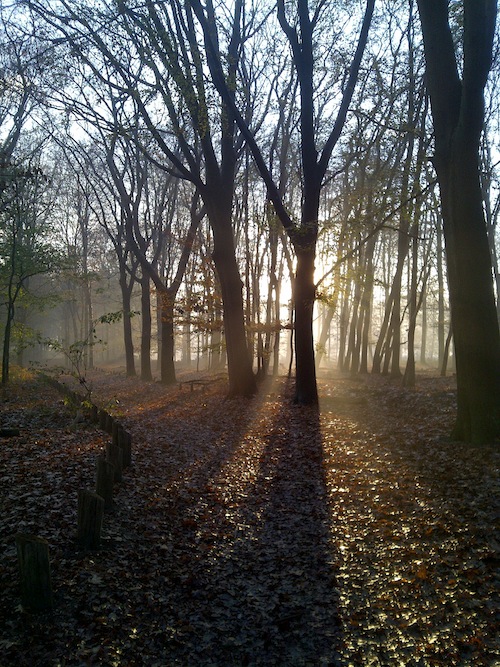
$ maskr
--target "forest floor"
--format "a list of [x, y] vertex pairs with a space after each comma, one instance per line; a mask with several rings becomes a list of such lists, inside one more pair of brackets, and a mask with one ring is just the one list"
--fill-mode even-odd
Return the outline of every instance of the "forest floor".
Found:
[[[90, 373], [94, 401], [117, 415], [132, 435], [133, 463], [115, 489], [115, 508], [105, 516], [101, 549], [83, 553], [75, 542], [77, 489], [95, 487], [95, 460], [109, 437], [90, 423], [79, 423], [58, 392], [38, 379], [21, 378], [0, 398], [0, 426], [20, 427], [20, 436], [0, 440], [0, 666], [5, 667], [75, 667], [89, 665], [135, 667], [204, 666], [489, 666], [500, 665], [499, 626], [498, 443], [478, 449], [448, 440], [455, 409], [454, 381], [424, 374], [412, 391], [385, 377], [325, 377], [320, 380], [321, 411], [291, 405], [292, 386], [286, 377], [267, 382], [254, 399], [225, 399], [226, 385], [222, 379], [167, 388], [114, 373]], [[52, 612], [33, 616], [21, 608], [14, 537], [17, 532], [38, 534], [49, 541], [55, 606]]]

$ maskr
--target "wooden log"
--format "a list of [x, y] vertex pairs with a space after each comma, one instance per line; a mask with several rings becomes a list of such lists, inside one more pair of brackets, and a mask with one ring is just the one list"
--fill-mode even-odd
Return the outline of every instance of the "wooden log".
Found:
[[103, 498], [105, 511], [111, 509], [113, 505], [113, 488], [115, 473], [115, 468], [113, 464], [105, 459], [103, 455], [97, 458], [96, 481], [96, 493]]
[[119, 444], [122, 449], [123, 455], [123, 468], [130, 467], [132, 462], [131, 455], [131, 435], [127, 430], [122, 429], [120, 436]]
[[123, 458], [123, 452], [122, 448], [117, 446], [112, 443], [108, 442], [106, 445], [106, 457], [109, 462], [113, 465], [115, 469], [114, 474], [114, 480], [118, 482], [122, 482]]
[[20, 533], [15, 536], [20, 577], [21, 601], [24, 609], [34, 612], [39, 612], [53, 609], [53, 602], [48, 543], [45, 539], [33, 535]]
[[104, 499], [96, 493], [89, 490], [81, 490], [78, 491], [78, 528], [77, 539], [79, 544], [85, 549], [93, 549], [98, 548], [100, 543], [104, 509]]

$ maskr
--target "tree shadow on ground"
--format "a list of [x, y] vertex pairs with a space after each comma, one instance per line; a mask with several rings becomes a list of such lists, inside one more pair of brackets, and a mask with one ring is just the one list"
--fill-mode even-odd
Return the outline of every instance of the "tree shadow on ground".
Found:
[[310, 408], [292, 408], [281, 400], [281, 409], [277, 409], [268, 420], [266, 432], [259, 447], [248, 450], [248, 465], [253, 465], [258, 456], [258, 470], [251, 483], [227, 490], [223, 503], [219, 494], [201, 516], [192, 514], [192, 539], [198, 542], [198, 561], [191, 566], [192, 577], [187, 586], [176, 624], [187, 629], [186, 643], [193, 645], [190, 661], [194, 664], [235, 665], [339, 665], [339, 645], [342, 639], [335, 574], [337, 555], [332, 547], [318, 410]]

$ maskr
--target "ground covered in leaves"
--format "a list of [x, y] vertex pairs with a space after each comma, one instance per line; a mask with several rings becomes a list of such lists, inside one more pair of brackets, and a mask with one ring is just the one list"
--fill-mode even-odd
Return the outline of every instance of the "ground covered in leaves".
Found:
[[[292, 385], [283, 377], [263, 387], [254, 399], [226, 399], [223, 379], [167, 388], [114, 374], [92, 373], [93, 399], [119, 417], [133, 437], [133, 465], [116, 488], [114, 509], [105, 516], [102, 549], [85, 553], [75, 544], [77, 489], [94, 488], [95, 460], [109, 438], [92, 425], [80, 422], [53, 387], [26, 378], [1, 396], [0, 426], [21, 428], [19, 436], [0, 440], [0, 664], [5, 667], [143, 666], [371, 666], [500, 666], [498, 578], [498, 444], [478, 449], [447, 440], [454, 414], [453, 380], [425, 376], [414, 390], [402, 389], [398, 383], [381, 377], [321, 379], [321, 411], [291, 405]], [[55, 604], [54, 612], [35, 616], [25, 613], [20, 604], [14, 535], [18, 532], [35, 533], [49, 541]]]

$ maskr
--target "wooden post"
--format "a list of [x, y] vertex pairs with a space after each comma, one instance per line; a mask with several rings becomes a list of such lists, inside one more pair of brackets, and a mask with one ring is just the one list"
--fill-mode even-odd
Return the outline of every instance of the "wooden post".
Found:
[[90, 420], [94, 423], [98, 423], [99, 421], [99, 411], [96, 405], [95, 404], [91, 404], [90, 411]]
[[45, 539], [30, 534], [19, 534], [15, 536], [19, 565], [21, 596], [22, 604], [25, 609], [35, 612], [39, 612], [52, 609], [53, 603], [48, 544]]
[[105, 431], [112, 436], [114, 420], [113, 416], [108, 413], [106, 413]]
[[119, 444], [122, 449], [123, 455], [123, 468], [131, 466], [131, 434], [123, 429], [122, 430], [119, 439]]
[[107, 412], [103, 409], [102, 408], [99, 412], [99, 426], [102, 430], [106, 430]]
[[96, 493], [88, 490], [78, 490], [78, 529], [77, 538], [80, 545], [86, 549], [93, 549], [98, 547], [100, 543], [101, 532], [104, 510], [104, 499]]
[[123, 431], [123, 427], [118, 421], [114, 420], [112, 426], [112, 441], [114, 445], [121, 446], [120, 439], [121, 437], [120, 432]]
[[113, 464], [105, 459], [103, 455], [97, 458], [96, 483], [96, 493], [103, 498], [105, 510], [111, 508], [113, 504], [113, 487], [115, 472], [115, 468]]
[[106, 457], [109, 462], [114, 466], [114, 480], [118, 482], [122, 482], [123, 456], [123, 452], [122, 448], [117, 446], [112, 443], [108, 442], [106, 445]]

